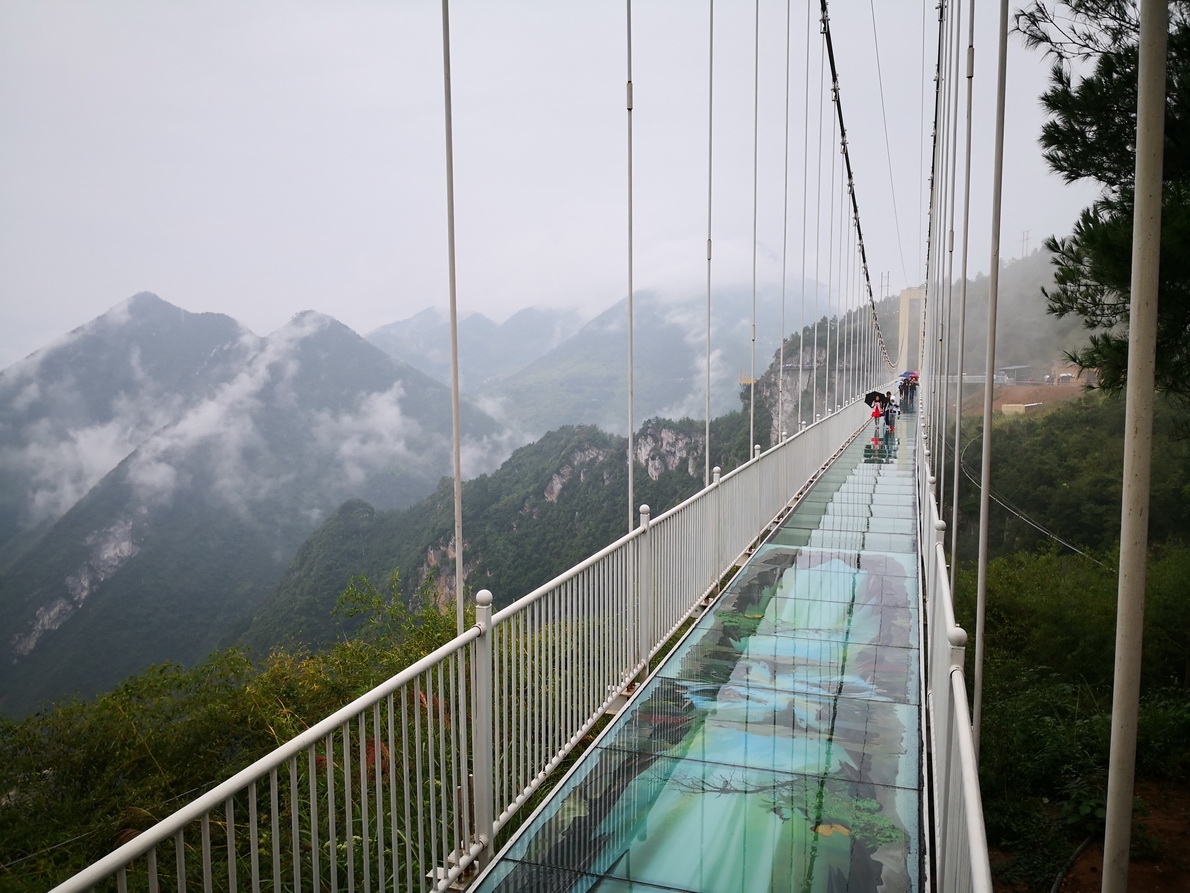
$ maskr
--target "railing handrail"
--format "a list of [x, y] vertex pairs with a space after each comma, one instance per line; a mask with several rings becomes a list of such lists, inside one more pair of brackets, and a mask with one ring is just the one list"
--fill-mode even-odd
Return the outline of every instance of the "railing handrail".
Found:
[[[375, 767], [377, 779], [389, 767], [404, 773], [402, 795], [417, 803], [408, 760], [437, 733], [437, 748], [443, 747], [443, 723], [457, 722], [459, 731], [450, 731], [450, 761], [428, 768], [441, 791], [438, 814], [419, 814], [429, 825], [450, 818], [435, 842], [429, 841], [426, 852], [435, 868], [432, 885], [440, 890], [474, 861], [487, 859], [494, 834], [569, 750], [642, 670], [661, 644], [699, 604], [741, 552], [746, 552], [793, 496], [837, 453], [837, 442], [849, 442], [857, 430], [845, 412], [832, 412], [760, 453], [648, 523], [629, 532], [574, 567], [492, 615], [487, 603], [476, 625], [270, 752], [56, 887], [55, 893], [83, 891], [115, 874], [124, 882], [124, 870], [147, 853], [149, 866], [156, 866], [160, 848], [174, 842], [180, 874], [193, 870], [181, 854], [182, 839], [201, 820], [205, 877], [211, 870], [208, 827], [221, 828], [220, 809], [230, 816], [234, 798], [250, 795], [250, 827], [256, 828], [255, 804], [259, 785], [271, 790], [272, 806], [264, 814], [277, 822], [279, 768], [289, 764], [289, 788], [280, 793], [292, 799], [298, 779], [312, 788], [354, 763], [360, 797], [372, 797], [364, 782]], [[611, 660], [601, 662], [597, 697], [575, 691], [562, 702], [554, 679], [542, 677], [554, 700], [544, 702], [544, 709], [552, 710], [549, 744], [531, 743], [529, 758], [517, 757], [531, 773], [502, 780], [500, 793], [488, 788], [473, 804], [466, 783], [468, 769], [493, 773], [475, 747], [491, 750], [481, 733], [494, 721], [504, 736], [525, 734], [523, 715], [493, 715], [483, 704], [493, 693], [477, 694], [470, 668], [491, 660], [492, 633], [514, 619], [522, 625], [511, 629], [551, 638], [526, 658], [512, 651], [523, 672], [511, 684], [532, 686], [536, 677], [524, 674], [526, 659], [533, 673], [550, 664], [565, 645], [556, 621], [566, 617], [567, 592], [594, 586], [625, 614], [573, 615], [605, 626], [619, 616], [637, 628], [636, 644], [629, 649], [621, 636]], [[367, 716], [387, 709], [389, 748], [393, 743], [394, 698], [398, 695], [402, 718], [407, 704], [422, 725], [402, 729], [402, 736], [411, 736], [398, 762], [386, 751], [384, 764], [370, 752], [384, 747], [376, 717], [367, 732]], [[328, 788], [324, 816], [329, 819], [334, 809], [347, 807], [350, 824], [351, 776], [343, 774], [343, 801]], [[654, 558], [637, 554], [646, 543], [663, 543], [671, 535], [684, 536], [684, 544], [665, 548]], [[232, 850], [232, 822], [226, 822], [228, 872], [235, 872], [235, 859], [248, 856], [238, 840]], [[298, 871], [299, 857], [288, 849], [280, 872]], [[424, 878], [422, 844], [415, 861], [404, 851], [403, 871], [415, 863]], [[319, 872], [317, 846], [303, 872]], [[323, 855], [329, 869], [341, 869], [332, 849]], [[278, 872], [277, 833], [273, 834], [272, 871]], [[298, 814], [290, 810], [291, 836], [298, 833]], [[391, 870], [396, 870], [397, 850], [394, 832]], [[497, 748], [523, 740], [501, 738]], [[418, 756], [417, 785], [421, 785], [421, 762]], [[545, 601], [553, 592], [564, 601]], [[310, 821], [319, 821], [312, 803]], [[396, 787], [395, 775], [383, 783]], [[472, 741], [469, 725], [480, 737]], [[448, 805], [448, 789], [456, 792]], [[475, 779], [477, 799], [481, 780]], [[446, 672], [447, 661], [457, 667]], [[593, 585], [590, 574], [601, 578]]]
[[[580, 562], [493, 614], [492, 621], [494, 625], [502, 622], [614, 552], [641, 536], [642, 528], [637, 526], [616, 540]], [[753, 456], [723, 475], [718, 481], [713, 481], [677, 505], [650, 520], [651, 525], [658, 524], [681, 512], [687, 507], [706, 497], [718, 487], [722, 486], [765, 458], [784, 447], [791, 446], [796, 440], [805, 436], [813, 429], [826, 423], [833, 415], [815, 421], [800, 431], [772, 445], [758, 455]]]
[[300, 752], [322, 741], [327, 735], [414, 679], [427, 668], [437, 665], [446, 657], [459, 651], [482, 634], [480, 627], [475, 625], [296, 736], [276, 748], [178, 810], [153, 825], [129, 841], [54, 888], [54, 893], [71, 893], [89, 889], [94, 883], [107, 877], [116, 870], [148, 852], [151, 848], [166, 841], [178, 831], [218, 806], [250, 784], [263, 778]]
[[[992, 893], [992, 880], [963, 662], [967, 635], [957, 623], [949, 581], [947, 558], [941, 535], [946, 526], [940, 517], [923, 421], [918, 427], [917, 474], [919, 498], [922, 570], [929, 614], [929, 637], [927, 643], [927, 718], [934, 740], [931, 779], [935, 810], [933, 863], [938, 872], [937, 886], [941, 889], [955, 889]], [[961, 824], [962, 840], [954, 840], [952, 833]]]

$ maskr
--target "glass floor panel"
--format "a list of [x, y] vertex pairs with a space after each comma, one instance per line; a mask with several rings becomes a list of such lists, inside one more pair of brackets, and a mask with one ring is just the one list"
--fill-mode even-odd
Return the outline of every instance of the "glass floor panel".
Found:
[[915, 417], [906, 417], [892, 439], [853, 441], [754, 555], [473, 889], [481, 893], [600, 891], [604, 893], [749, 893], [759, 891], [910, 891], [923, 885], [921, 827], [920, 625], [913, 443]]
[[787, 530], [794, 529], [816, 529], [847, 530], [882, 533], [915, 534], [915, 522], [908, 518], [879, 518], [868, 515], [860, 517], [849, 515], [839, 515], [803, 516], [795, 514], [785, 521], [783, 528]]
[[860, 550], [916, 552], [916, 537], [906, 534], [873, 533], [866, 531], [845, 530], [831, 527], [822, 527], [812, 530], [801, 528], [788, 528], [778, 531], [771, 540], [771, 542], [794, 546], [808, 546], [832, 549], [843, 548]]

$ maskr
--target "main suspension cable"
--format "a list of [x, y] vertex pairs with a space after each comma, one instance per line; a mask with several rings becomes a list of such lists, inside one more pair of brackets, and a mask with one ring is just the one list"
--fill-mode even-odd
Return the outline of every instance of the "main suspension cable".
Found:
[[[832, 79], [832, 87], [836, 95], [835, 107], [843, 156], [847, 172], [848, 181], [854, 184], [854, 175], [847, 145], [847, 139], [841, 100], [838, 94], [839, 85], [837, 68], [830, 28], [827, 0], [821, 0], [822, 28]], [[885, 365], [890, 371], [894, 366], [888, 352], [884, 336], [881, 330], [870, 280], [869, 268], [860, 220], [857, 197], [854, 188], [850, 195], [862, 264], [863, 276], [877, 337], [879, 351]]]

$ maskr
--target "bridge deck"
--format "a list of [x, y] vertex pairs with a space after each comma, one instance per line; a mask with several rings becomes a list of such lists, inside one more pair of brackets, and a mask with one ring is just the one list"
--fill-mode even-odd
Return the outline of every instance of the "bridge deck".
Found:
[[855, 441], [823, 476], [562, 784], [474, 889], [481, 891], [700, 891], [892, 891], [921, 889], [922, 871], [919, 585], [912, 456], [914, 417], [906, 416], [893, 438]]

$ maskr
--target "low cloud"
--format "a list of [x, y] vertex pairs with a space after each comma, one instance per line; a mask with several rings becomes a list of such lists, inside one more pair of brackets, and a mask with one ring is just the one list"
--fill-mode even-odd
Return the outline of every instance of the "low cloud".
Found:
[[72, 507], [106, 474], [128, 455], [136, 443], [135, 430], [130, 430], [126, 419], [118, 418], [106, 424], [82, 427], [62, 432], [53, 430], [53, 426], [45, 419], [28, 429], [28, 442], [20, 448], [7, 449], [0, 453], [0, 467], [27, 480], [25, 496], [25, 520], [31, 525], [58, 518]]
[[362, 395], [352, 410], [345, 412], [322, 411], [313, 416], [311, 433], [322, 450], [333, 455], [347, 485], [353, 488], [362, 486], [370, 475], [403, 461], [410, 461], [417, 458], [407, 441], [423, 439], [422, 427], [415, 421], [403, 414], [400, 404], [405, 391], [399, 382], [386, 391]]
[[511, 431], [506, 430], [500, 434], [487, 436], [478, 440], [464, 439], [460, 446], [460, 459], [463, 480], [470, 479], [495, 470], [510, 456], [514, 449], [525, 442], [516, 437]]

